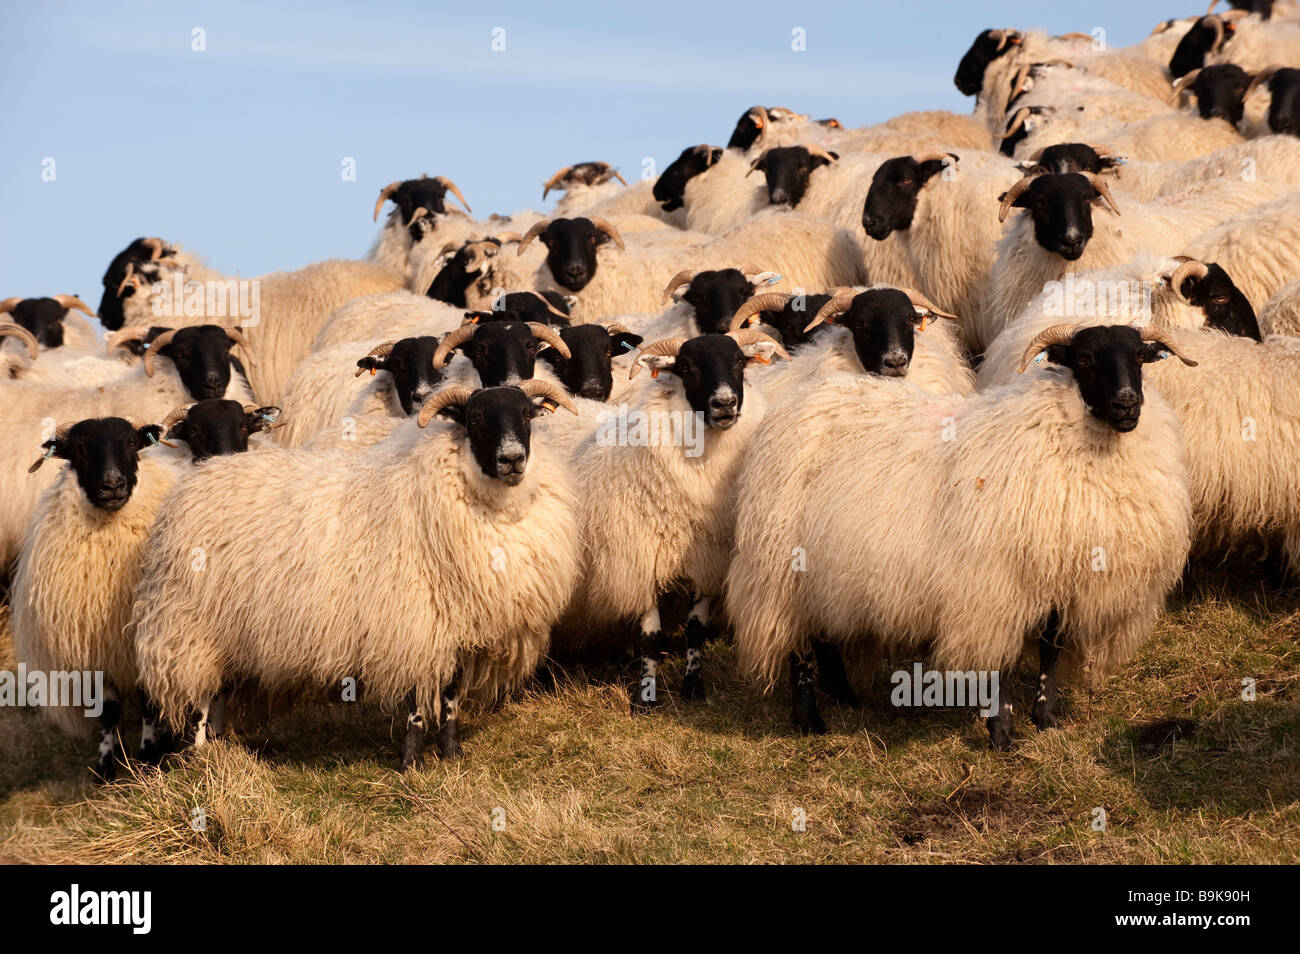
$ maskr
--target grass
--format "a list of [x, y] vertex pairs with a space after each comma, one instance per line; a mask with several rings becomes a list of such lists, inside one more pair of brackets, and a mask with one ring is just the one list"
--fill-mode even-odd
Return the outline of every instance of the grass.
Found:
[[[1080, 690], [1067, 691], [1062, 729], [1038, 734], [1022, 715], [1014, 753], [995, 755], [974, 712], [897, 710], [888, 705], [888, 680], [879, 675], [860, 711], [822, 703], [829, 734], [808, 740], [791, 734], [785, 693], [764, 698], [736, 675], [730, 646], [712, 642], [704, 655], [709, 703], [686, 705], [670, 693], [658, 714], [632, 719], [616, 668], [562, 673], [556, 689], [527, 691], [495, 712], [470, 712], [461, 762], [441, 765], [431, 754], [426, 772], [403, 776], [394, 771], [400, 720], [360, 704], [300, 705], [245, 731], [244, 744], [224, 741], [178, 759], [168, 772], [143, 770], [104, 787], [89, 783], [90, 745], [65, 739], [31, 710], [0, 709], [0, 862], [377, 863], [473, 862], [766, 863], [795, 862], [1300, 863], [1300, 590], [1275, 591], [1220, 573], [1195, 572], [1137, 658], [1090, 699]], [[0, 615], [0, 669], [14, 665], [6, 618]], [[1025, 704], [1034, 673], [1024, 665], [1015, 690]], [[680, 685], [681, 660], [663, 667], [669, 689]], [[1241, 699], [1244, 677], [1256, 678], [1256, 701]], [[1093, 830], [1098, 807], [1105, 811], [1105, 831]], [[798, 808], [807, 820], [803, 832], [791, 824]]]

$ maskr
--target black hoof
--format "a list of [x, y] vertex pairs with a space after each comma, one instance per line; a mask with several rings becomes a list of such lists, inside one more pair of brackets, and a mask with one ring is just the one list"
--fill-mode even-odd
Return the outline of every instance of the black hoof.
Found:
[[462, 754], [462, 747], [458, 734], [445, 737], [438, 738], [438, 746], [439, 758], [444, 761], [452, 761], [461, 758]]
[[426, 768], [424, 758], [422, 754], [418, 754], [413, 756], [403, 756], [400, 768], [400, 771], [404, 773], [410, 771], [422, 771]]
[[1011, 750], [1013, 741], [1013, 733], [1010, 715], [1005, 714], [999, 717], [995, 717], [987, 719], [991, 750], [1006, 752]]
[[116, 777], [118, 768], [117, 760], [113, 759], [106, 762], [101, 760], [96, 762], [92, 769], [94, 780], [96, 784], [106, 784], [113, 781]]
[[1046, 703], [1036, 701], [1031, 711], [1031, 719], [1036, 727], [1040, 731], [1059, 727], [1060, 722], [1055, 712], [1050, 709]]
[[826, 734], [826, 724], [818, 712], [814, 710], [810, 713], [803, 713], [795, 712], [794, 717], [794, 724], [802, 736]]
[[701, 672], [693, 672], [685, 675], [682, 686], [681, 693], [684, 700], [691, 701], [706, 701], [706, 692]]

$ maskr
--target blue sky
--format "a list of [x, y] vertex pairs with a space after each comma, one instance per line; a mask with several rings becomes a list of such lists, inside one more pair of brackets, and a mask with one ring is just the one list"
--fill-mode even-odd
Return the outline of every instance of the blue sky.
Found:
[[[430, 3], [171, 2], [3, 4], [0, 24], [0, 297], [76, 293], [96, 305], [100, 278], [111, 256], [137, 235], [159, 235], [195, 250], [217, 268], [246, 276], [328, 258], [364, 256], [376, 231], [369, 214], [382, 185], [425, 172], [455, 179], [478, 215], [540, 207], [541, 182], [559, 166], [590, 159], [610, 161], [632, 181], [648, 155], [662, 168], [686, 146], [705, 141], [724, 145], [738, 116], [752, 103], [782, 105], [857, 126], [919, 108], [972, 109], [950, 82], [958, 60], [979, 29], [1006, 26], [1084, 32], [1103, 26], [1112, 46], [1135, 42], [1163, 18], [1204, 10], [1205, 2], [1178, 4], [1097, 0], [1086, 5], [997, 0], [981, 3], [887, 0], [856, 5], [751, 1], [743, 3]], [[356, 160], [356, 182], [340, 177], [344, 158]], [[806, 51], [792, 51], [793, 29], [805, 30]], [[492, 51], [494, 29], [504, 30], [505, 51]], [[193, 51], [194, 29], [203, 29], [206, 51]], [[42, 180], [53, 158], [54, 181]]]

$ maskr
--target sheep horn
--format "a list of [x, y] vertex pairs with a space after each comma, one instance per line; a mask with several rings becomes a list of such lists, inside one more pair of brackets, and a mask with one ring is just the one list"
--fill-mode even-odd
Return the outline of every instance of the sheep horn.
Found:
[[144, 353], [143, 363], [147, 376], [152, 377], [154, 372], [153, 365], [153, 359], [158, 350], [169, 344], [176, 334], [178, 329], [169, 329], [160, 334], [150, 342]]
[[1181, 289], [1183, 282], [1190, 277], [1203, 278], [1207, 275], [1209, 270], [1206, 264], [1194, 259], [1186, 259], [1179, 265], [1168, 279], [1171, 288], [1178, 299], [1189, 306], [1193, 303], [1186, 298]]
[[756, 141], [763, 139], [766, 135], [767, 128], [771, 121], [767, 110], [763, 106], [759, 105], [750, 108], [746, 113], [754, 118], [759, 130], [759, 135]]
[[752, 161], [750, 166], [744, 178], [747, 178], [763, 162], [769, 150], [766, 150]]
[[1000, 53], [1009, 43], [1015, 43], [1019, 42], [1020, 36], [1017, 30], [992, 30], [989, 34], [990, 39], [996, 38], [998, 41], [998, 46], [995, 51]]
[[72, 295], [60, 294], [51, 297], [62, 307], [66, 309], [74, 309], [80, 311], [90, 317], [98, 317], [98, 315], [76, 296]]
[[425, 428], [435, 415], [449, 405], [464, 405], [475, 392], [475, 388], [463, 386], [457, 386], [444, 389], [433, 395], [422, 405], [417, 418], [417, 425], [421, 428]]
[[1173, 82], [1171, 89], [1171, 97], [1170, 102], [1176, 105], [1180, 97], [1187, 87], [1194, 83], [1201, 71], [1200, 69], [1194, 69]]
[[111, 354], [114, 350], [130, 341], [144, 340], [151, 329], [147, 326], [126, 326], [108, 335], [107, 340], [107, 351]]
[[1094, 38], [1090, 35], [1079, 32], [1071, 32], [1059, 35], [1055, 39], [1064, 40], [1082, 40], [1091, 42]]
[[394, 181], [385, 187], [380, 193], [374, 207], [373, 221], [377, 222], [378, 215], [385, 201], [391, 198], [396, 191], [401, 187], [402, 181]]
[[944, 318], [955, 321], [959, 320], [957, 316], [943, 311], [938, 308], [920, 291], [907, 287], [899, 286], [898, 290], [904, 293], [915, 307], [922, 309], [934, 316]]
[[11, 297], [0, 302], [0, 314], [12, 312], [13, 308], [24, 300], [22, 297]]
[[129, 284], [136, 284], [133, 280], [135, 273], [134, 262], [127, 262], [125, 267], [124, 276], [116, 291], [116, 297], [120, 298], [125, 288]]
[[1120, 212], [1105, 182], [1100, 177], [1093, 173], [1085, 173], [1085, 176], [1101, 196], [1114, 214], [1119, 216]]
[[693, 272], [686, 269], [675, 274], [667, 285], [663, 290], [661, 300], [661, 305], [667, 303], [676, 289], [684, 285], [688, 286], [693, 279]]
[[1219, 16], [1214, 15], [1205, 17], [1215, 32], [1215, 39], [1211, 45], [1210, 52], [1216, 52], [1224, 41], [1225, 27], [1223, 20], [1221, 20]]
[[1141, 332], [1141, 340], [1154, 342], [1163, 346], [1186, 366], [1193, 367], [1197, 366], [1198, 362], [1185, 356], [1177, 347], [1166, 330], [1147, 325]]
[[551, 223], [550, 219], [544, 219], [532, 225], [524, 235], [520, 241], [517, 253], [520, 257], [532, 240], [545, 232]]
[[465, 323], [459, 328], [445, 335], [436, 349], [432, 359], [432, 365], [435, 370], [442, 370], [446, 365], [450, 355], [453, 350], [474, 336], [479, 326], [474, 323]]
[[793, 296], [778, 292], [769, 292], [753, 296], [742, 305], [733, 316], [729, 326], [729, 331], [737, 331], [748, 326], [752, 318], [761, 312], [782, 310]]
[[610, 171], [614, 177], [618, 179], [624, 186], [627, 186], [627, 182], [617, 169], [610, 169]]
[[519, 232], [511, 231], [505, 231], [498, 234], [494, 237], [499, 244], [503, 245], [509, 242], [519, 242], [523, 239]]
[[25, 328], [19, 324], [8, 322], [0, 322], [0, 337], [11, 336], [21, 341], [26, 347], [31, 359], [36, 360], [39, 354], [39, 346], [35, 337]]
[[821, 147], [814, 144], [805, 144], [804, 148], [811, 156], [823, 158], [830, 164], [838, 161], [836, 157], [826, 150]]
[[858, 293], [853, 289], [842, 291], [837, 291], [830, 300], [821, 307], [813, 319], [803, 330], [805, 334], [815, 327], [834, 318], [835, 316], [848, 310]]
[[1034, 358], [1048, 347], [1057, 344], [1068, 344], [1079, 330], [1079, 326], [1075, 324], [1056, 324], [1039, 333], [1030, 343], [1023, 354], [1021, 363], [1017, 369], [1018, 373], [1023, 373]]
[[590, 217], [589, 220], [599, 230], [604, 232], [618, 247], [621, 251], [625, 251], [625, 244], [618, 230], [609, 222], [606, 219], [598, 217]]
[[[397, 341], [387, 341], [373, 348], [365, 357], [388, 357]], [[366, 369], [362, 367], [358, 367], [353, 377], [359, 377]], [[372, 368], [372, 374], [374, 373]]]
[[1031, 112], [1031, 107], [1025, 106], [1018, 109], [1005, 132], [997, 138], [1004, 140], [1008, 139], [1016, 133], [1024, 123], [1025, 119]]
[[955, 154], [947, 152], [932, 152], [913, 157], [914, 161], [919, 165], [931, 161], [941, 161], [946, 165], [950, 164], [955, 166], [959, 161], [959, 157]]
[[1261, 85], [1267, 84], [1280, 67], [1270, 66], [1261, 71], [1253, 77], [1247, 89], [1242, 101], [1248, 100], [1255, 90]]
[[1024, 83], [1028, 79], [1034, 64], [1028, 63], [1024, 63], [1018, 69], [1013, 82], [1011, 92], [1007, 101], [1008, 106], [1022, 93], [1026, 90]]
[[189, 411], [195, 404], [192, 402], [177, 407], [170, 411], [163, 420], [160, 426], [165, 436], [167, 431], [174, 425], [186, 419]]
[[998, 215], [999, 223], [1004, 222], [1015, 201], [1026, 191], [1037, 177], [1032, 175], [1026, 175], [1015, 183], [1003, 194]]
[[669, 355], [677, 356], [682, 345], [689, 339], [685, 337], [672, 337], [658, 340], [641, 348], [637, 358], [632, 364], [629, 374], [629, 379], [636, 378], [642, 366], [640, 360], [642, 356]]
[[600, 325], [611, 335], [619, 333], [633, 334], [632, 330], [620, 323], [611, 321], [612, 322], [601, 322]]
[[517, 383], [517, 387], [530, 397], [540, 396], [567, 410], [576, 416], [579, 412], [570, 397], [565, 393], [563, 389], [548, 381], [539, 379], [528, 379]]
[[572, 170], [574, 166], [570, 165], [561, 168], [557, 171], [547, 180], [543, 184], [544, 186], [543, 199], [546, 199], [548, 193], [560, 183]]
[[437, 176], [432, 180], [437, 184], [453, 194], [460, 202], [468, 213], [472, 211], [456, 184], [446, 177], [442, 176]]
[[[247, 414], [262, 412], [261, 416], [268, 428], [275, 429], [285, 426], [288, 422], [280, 419], [281, 409], [275, 406], [261, 406], [249, 403], [242, 406], [243, 411]], [[268, 412], [274, 412], [274, 414], [266, 413]]]
[[791, 357], [780, 342], [763, 332], [750, 328], [740, 328], [742, 329], [729, 330], [726, 334], [734, 340], [741, 347], [752, 344], [762, 342], [772, 343], [775, 347], [775, 353], [788, 361]]
[[537, 291], [531, 289], [527, 292], [532, 294], [541, 301], [550, 313], [567, 321], [570, 319], [570, 316], [556, 308], [544, 295]]
[[545, 342], [555, 349], [561, 356], [567, 359], [572, 357], [570, 350], [561, 337], [548, 325], [537, 322], [526, 322], [534, 337]]

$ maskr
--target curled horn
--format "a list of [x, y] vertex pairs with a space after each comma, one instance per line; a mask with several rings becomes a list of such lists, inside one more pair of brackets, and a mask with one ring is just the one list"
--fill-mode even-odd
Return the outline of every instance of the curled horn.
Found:
[[1210, 15], [1205, 18], [1215, 33], [1215, 39], [1211, 45], [1210, 52], [1216, 52], [1224, 41], [1225, 31], [1224, 21], [1218, 15]]
[[457, 386], [444, 389], [431, 396], [422, 406], [417, 416], [417, 425], [421, 428], [425, 428], [435, 415], [449, 405], [465, 405], [476, 389], [471, 387]]
[[164, 250], [164, 244], [161, 239], [154, 237], [149, 237], [142, 240], [142, 244], [150, 250], [149, 262], [154, 262], [159, 261], [162, 257]]
[[373, 221], [377, 222], [378, 215], [385, 201], [391, 198], [395, 192], [402, 186], [402, 181], [394, 181], [385, 187], [380, 193], [374, 207]]
[[590, 217], [589, 220], [599, 230], [604, 232], [618, 247], [621, 251], [625, 251], [625, 244], [618, 230], [609, 222], [606, 219], [598, 217]]
[[66, 309], [74, 309], [80, 311], [90, 317], [98, 317], [98, 315], [76, 296], [72, 295], [60, 294], [51, 297], [62, 307]]
[[570, 316], [556, 308], [543, 294], [535, 290], [529, 289], [528, 293], [533, 295], [541, 301], [550, 313], [566, 321], [570, 320]]
[[[365, 357], [388, 357], [397, 341], [387, 341], [373, 348]], [[366, 369], [362, 367], [358, 367], [353, 377], [359, 377]], [[372, 368], [372, 374], [374, 373]]]
[[754, 159], [745, 175], [746, 179], [763, 161], [767, 155], [769, 150], [764, 150], [758, 157]]
[[176, 407], [170, 411], [163, 420], [160, 426], [165, 436], [167, 431], [176, 424], [186, 419], [189, 411], [194, 406], [193, 402]]
[[1197, 366], [1198, 362], [1184, 355], [1177, 347], [1168, 333], [1163, 329], [1152, 326], [1147, 326], [1140, 331], [1142, 340], [1158, 343], [1175, 356], [1185, 365], [1191, 367]]
[[731, 320], [728, 331], [735, 332], [748, 326], [753, 318], [761, 312], [782, 310], [793, 296], [778, 292], [769, 292], [753, 296], [736, 311]]
[[460, 202], [468, 212], [472, 211], [459, 189], [453, 181], [446, 177], [442, 176], [437, 176], [432, 180], [437, 184], [454, 195]]
[[15, 307], [24, 300], [22, 297], [11, 297], [0, 302], [0, 314], [12, 312]]
[[618, 322], [611, 321], [607, 322], [601, 322], [600, 325], [611, 335], [622, 333], [633, 334], [632, 330]]
[[1261, 71], [1253, 77], [1247, 89], [1242, 101], [1248, 100], [1250, 97], [1259, 86], [1267, 84], [1278, 70], [1278, 66], [1270, 66]]
[[918, 165], [931, 161], [940, 161], [948, 165], [956, 165], [959, 161], [959, 156], [953, 153], [945, 152], [932, 152], [912, 157]]
[[576, 416], [579, 412], [573, 402], [563, 389], [548, 381], [539, 379], [528, 379], [518, 383], [517, 387], [530, 397], [540, 396], [567, 410]]
[[1171, 89], [1171, 103], [1176, 104], [1187, 87], [1194, 83], [1202, 69], [1194, 69], [1173, 82]]
[[1005, 132], [997, 138], [1003, 140], [1008, 139], [1018, 131], [1032, 111], [1030, 107], [1025, 106], [1018, 109]]
[[39, 346], [35, 337], [25, 328], [17, 323], [7, 322], [0, 322], [0, 337], [12, 336], [21, 341], [26, 346], [30, 359], [36, 360], [39, 354]]
[[1015, 183], [1002, 196], [998, 217], [999, 223], [1004, 222], [1015, 201], [1030, 187], [1036, 176], [1026, 175]]
[[549, 179], [544, 182], [544, 186], [543, 199], [545, 199], [550, 191], [555, 188], [572, 170], [574, 166], [570, 165], [561, 168], [552, 175]]
[[1090, 35], [1079, 32], [1070, 32], [1056, 36], [1056, 39], [1063, 40], [1079, 40], [1091, 42], [1094, 38]]
[[1013, 82], [1011, 92], [1007, 102], [1008, 105], [1026, 90], [1025, 81], [1028, 79], [1033, 67], [1032, 63], [1023, 63], [1018, 69]]
[[684, 285], [689, 285], [693, 278], [693, 272], [686, 270], [682, 270], [675, 274], [663, 290], [661, 300], [661, 304], [667, 303], [676, 289]]
[[548, 325], [537, 322], [526, 322], [534, 337], [545, 342], [552, 347], [563, 357], [567, 359], [572, 357], [570, 350], [561, 337]]
[[903, 292], [915, 307], [921, 309], [935, 316], [955, 321], [959, 320], [957, 316], [943, 311], [938, 308], [920, 291], [907, 287], [899, 286], [898, 290]]
[[486, 241], [469, 242], [464, 248], [470, 253], [464, 269], [467, 274], [479, 271], [483, 266], [488, 256], [487, 246], [493, 244]]
[[804, 149], [812, 156], [825, 159], [828, 163], [833, 163], [837, 162], [836, 157], [823, 148], [814, 144], [805, 144]]
[[545, 219], [533, 224], [523, 236], [520, 240], [517, 252], [517, 254], [521, 256], [532, 240], [545, 232], [551, 223], [551, 219]]
[[131, 341], [144, 341], [150, 329], [146, 326], [126, 326], [108, 335], [107, 340], [107, 350], [110, 354], [117, 348], [122, 346]]
[[805, 334], [815, 327], [849, 309], [858, 292], [851, 289], [836, 291], [832, 298], [821, 307], [813, 319], [803, 330]]
[[627, 186], [627, 182], [617, 169], [610, 169], [610, 171], [614, 177], [618, 179], [622, 185]]
[[127, 262], [124, 271], [124, 276], [116, 291], [116, 297], [120, 298], [123, 292], [128, 284], [136, 284], [135, 275], [135, 268], [133, 262]]
[[1184, 303], [1189, 305], [1193, 304], [1185, 296], [1181, 290], [1183, 282], [1190, 277], [1203, 278], [1207, 275], [1209, 270], [1206, 264], [1194, 259], [1186, 259], [1178, 266], [1169, 278], [1170, 286], [1177, 298]]
[[629, 374], [629, 379], [635, 378], [639, 373], [642, 366], [640, 360], [642, 356], [669, 355], [674, 356], [678, 354], [682, 345], [689, 339], [685, 337], [671, 337], [656, 341], [641, 348], [637, 358], [632, 364]]
[[1104, 180], [1094, 173], [1084, 173], [1085, 176], [1101, 196], [1114, 214], [1119, 216], [1120, 212]]
[[[57, 426], [54, 435], [54, 440], [62, 440], [66, 439], [75, 423], [69, 422]], [[47, 449], [45, 453], [29, 466], [28, 473], [33, 473], [42, 466], [45, 461], [52, 453], [52, 449]]]
[[474, 336], [479, 326], [474, 323], [465, 323], [459, 328], [445, 335], [436, 349], [432, 359], [432, 365], [435, 370], [442, 370], [446, 365], [450, 355], [453, 350]]
[[153, 360], [159, 349], [168, 345], [176, 334], [178, 329], [170, 329], [160, 334], [150, 342], [144, 353], [143, 363], [147, 376], [152, 377], [154, 372]]
[[775, 347], [775, 353], [787, 360], [791, 357], [781, 343], [767, 334], [756, 329], [746, 328], [730, 330], [725, 334], [734, 339], [740, 347], [762, 342], [772, 343]]
[[1064, 323], [1051, 326], [1038, 334], [1029, 344], [1023, 354], [1021, 362], [1017, 369], [1017, 373], [1023, 373], [1034, 358], [1041, 352], [1053, 345], [1060, 344], [1068, 344], [1079, 330], [1079, 326], [1075, 324]]
[[771, 122], [768, 112], [764, 106], [757, 105], [747, 110], [747, 115], [755, 117], [760, 131], [758, 140], [764, 139], [767, 129]]
[[522, 236], [517, 231], [504, 231], [494, 236], [497, 242], [502, 245], [512, 242], [521, 242]]
[[254, 364], [252, 348], [246, 338], [238, 328], [233, 327], [229, 327], [224, 329], [229, 340], [242, 349], [250, 369]]
[[1011, 30], [992, 30], [989, 34], [990, 39], [997, 38], [998, 44], [996, 51], [1000, 53], [1009, 43], [1019, 42], [1019, 35], [1017, 31]]

